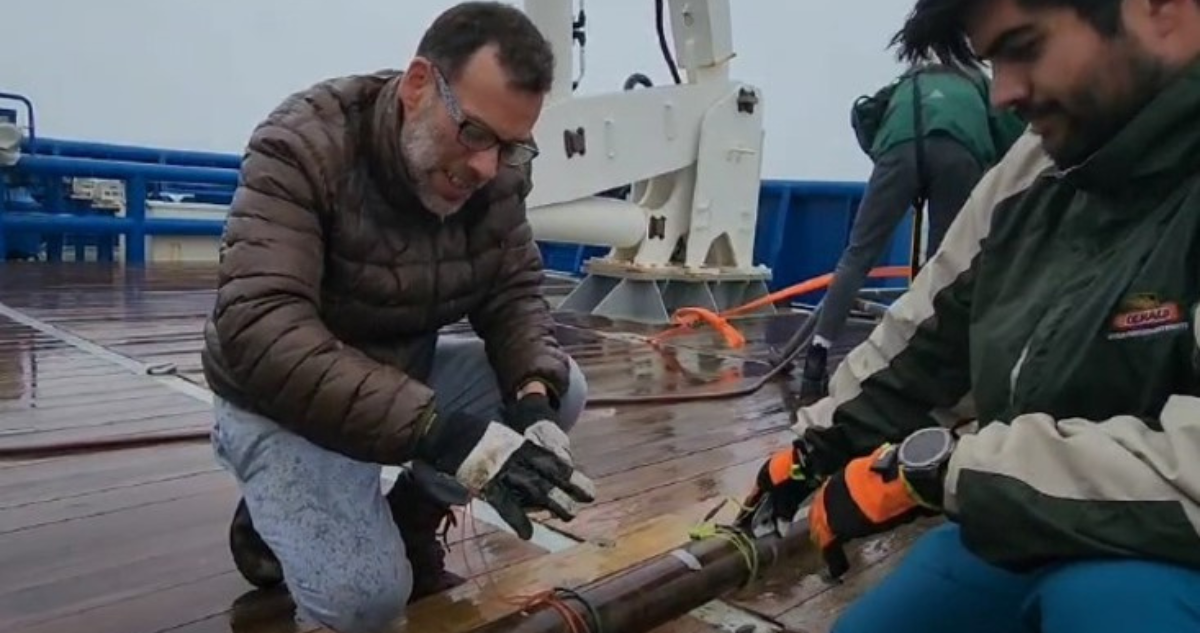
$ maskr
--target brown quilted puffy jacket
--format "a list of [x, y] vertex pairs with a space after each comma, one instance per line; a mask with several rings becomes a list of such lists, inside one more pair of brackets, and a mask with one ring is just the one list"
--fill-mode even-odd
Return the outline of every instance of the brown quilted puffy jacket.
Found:
[[436, 396], [426, 385], [438, 328], [466, 317], [482, 339], [502, 390], [511, 395], [530, 379], [542, 379], [554, 395], [565, 393], [569, 373], [566, 358], [556, 342], [549, 307], [541, 294], [542, 262], [525, 215], [524, 197], [530, 189], [528, 173], [506, 167], [458, 213], [444, 220], [425, 210], [412, 193], [399, 156], [399, 128], [402, 115], [397, 93], [399, 72], [383, 71], [375, 74], [332, 79], [288, 98], [252, 132], [223, 236], [217, 298], [206, 328], [202, 361], [206, 379], [217, 396], [268, 417], [321, 446], [362, 461], [396, 465], [412, 458], [418, 424]]

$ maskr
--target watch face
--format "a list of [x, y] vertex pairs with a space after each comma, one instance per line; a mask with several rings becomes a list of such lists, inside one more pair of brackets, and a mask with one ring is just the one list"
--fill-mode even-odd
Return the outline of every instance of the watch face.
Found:
[[900, 446], [899, 460], [908, 468], [919, 468], [933, 466], [939, 464], [949, 453], [952, 440], [952, 436], [947, 430], [940, 428], [928, 428], [917, 432], [909, 436]]

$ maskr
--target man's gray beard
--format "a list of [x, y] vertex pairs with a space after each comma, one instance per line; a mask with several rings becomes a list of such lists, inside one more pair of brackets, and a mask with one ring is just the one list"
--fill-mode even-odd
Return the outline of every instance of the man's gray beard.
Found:
[[426, 209], [435, 215], [445, 218], [457, 213], [463, 205], [446, 201], [434, 192], [431, 179], [437, 170], [440, 140], [433, 127], [419, 118], [405, 122], [401, 130], [401, 149], [402, 159], [413, 183], [414, 194]]

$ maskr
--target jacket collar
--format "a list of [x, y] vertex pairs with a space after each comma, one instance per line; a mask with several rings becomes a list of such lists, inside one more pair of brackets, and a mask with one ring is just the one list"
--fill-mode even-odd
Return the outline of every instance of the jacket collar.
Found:
[[1082, 189], [1113, 193], [1125, 190], [1130, 183], [1151, 178], [1176, 177], [1194, 168], [1200, 160], [1200, 60], [1188, 66], [1140, 111], [1109, 141], [1082, 163], [1063, 172], [1065, 178]]
[[403, 161], [400, 132], [404, 116], [403, 107], [399, 99], [399, 86], [403, 73], [397, 72], [387, 80], [376, 95], [372, 109], [366, 119], [367, 126], [365, 131], [368, 169], [388, 203], [399, 209], [424, 209], [415, 193], [413, 181]]

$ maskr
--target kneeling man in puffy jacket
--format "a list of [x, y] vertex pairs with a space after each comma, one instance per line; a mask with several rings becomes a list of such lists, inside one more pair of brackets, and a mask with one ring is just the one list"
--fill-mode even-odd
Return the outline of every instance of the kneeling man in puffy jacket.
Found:
[[[402, 614], [407, 602], [462, 582], [445, 570], [436, 534], [451, 505], [481, 496], [525, 539], [532, 535], [528, 512], [546, 510], [567, 521], [594, 496], [592, 483], [574, 468], [566, 433], [582, 412], [586, 389], [583, 376], [558, 345], [548, 304], [541, 293], [542, 263], [524, 212], [532, 159], [538, 154], [531, 134], [552, 81], [554, 61], [547, 41], [519, 9], [499, 3], [466, 3], [447, 10], [431, 24], [406, 70], [330, 79], [285, 99], [251, 134], [223, 240], [217, 299], [205, 332], [204, 371], [215, 397], [214, 447], [219, 461], [236, 477], [244, 498], [235, 514], [230, 539], [237, 568], [256, 586], [286, 584], [304, 620], [349, 633], [379, 630]], [[466, 317], [478, 337], [438, 337], [439, 328]], [[384, 465], [406, 466], [388, 490], [380, 474]]]

